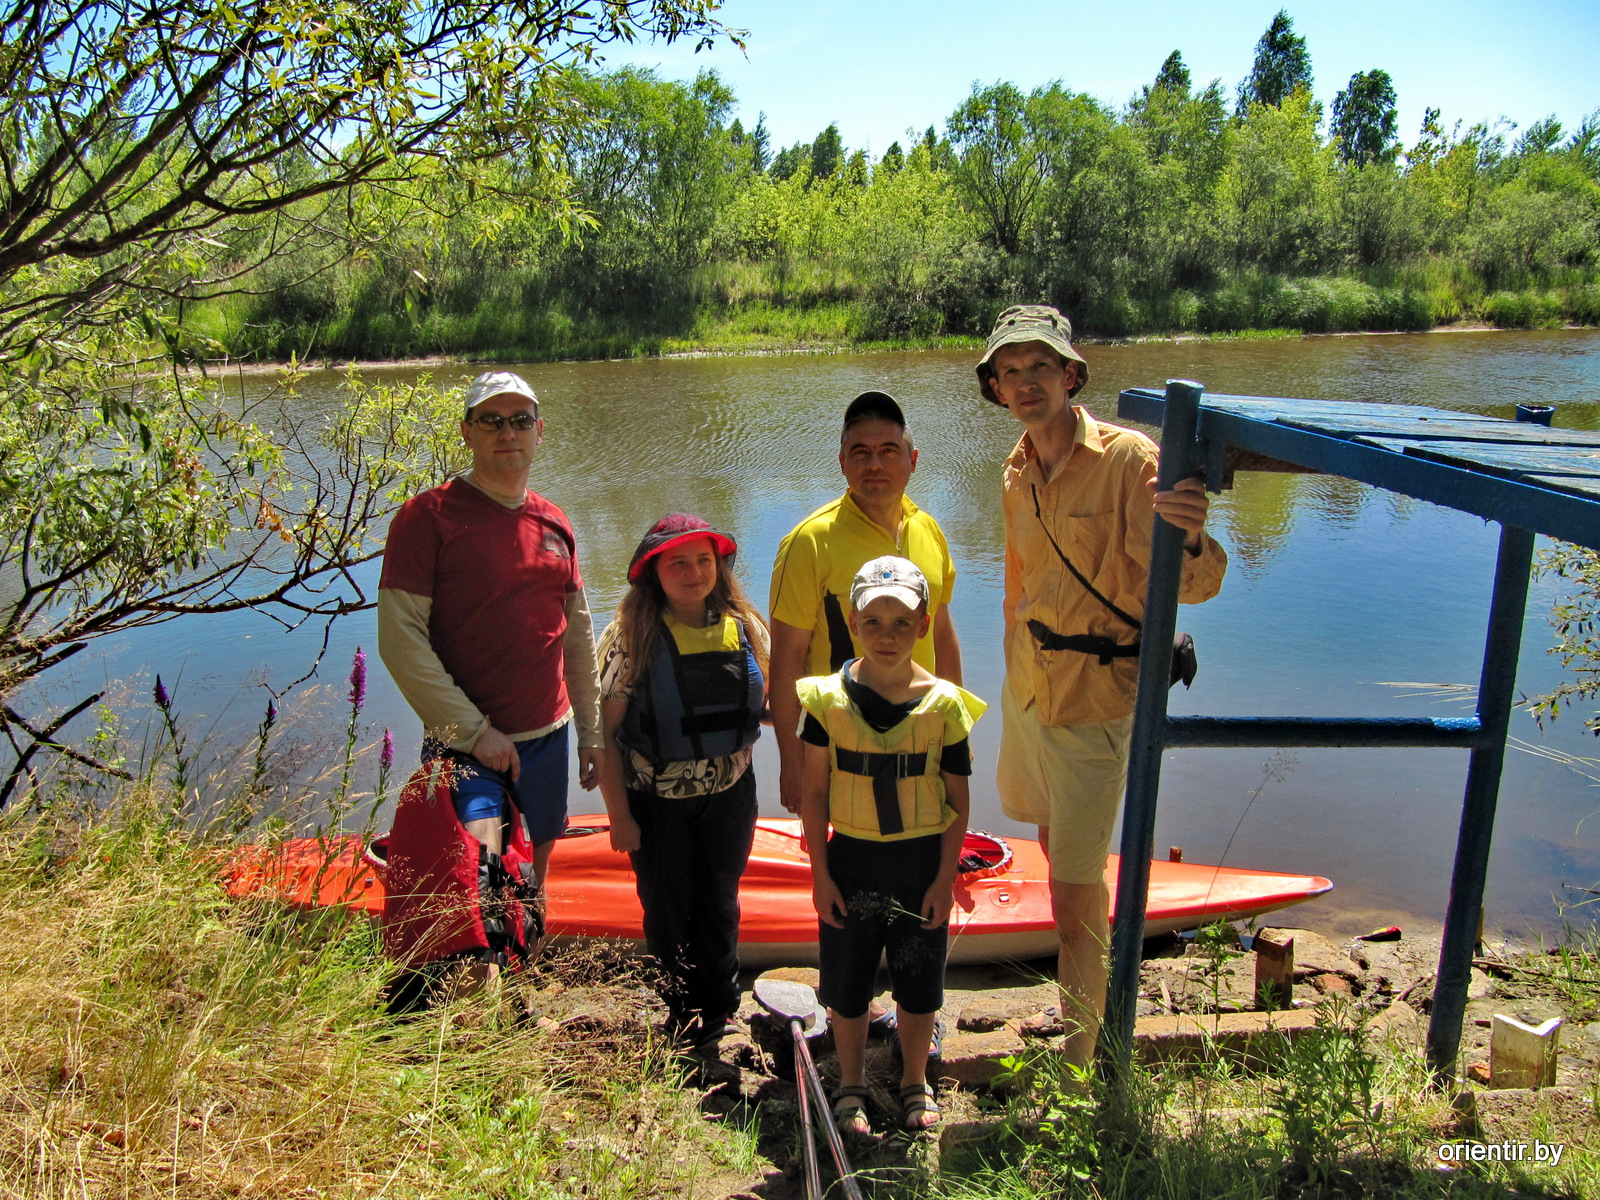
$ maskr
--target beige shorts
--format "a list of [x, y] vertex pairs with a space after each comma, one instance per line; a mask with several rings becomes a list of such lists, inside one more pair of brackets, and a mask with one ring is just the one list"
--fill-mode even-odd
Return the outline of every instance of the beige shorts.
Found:
[[1036, 718], [1036, 705], [1020, 710], [1008, 686], [1003, 685], [1003, 727], [996, 780], [1003, 812], [1011, 819], [1049, 827], [1047, 851], [1051, 877], [1065, 883], [1086, 884], [1101, 881], [1113, 831], [1125, 792], [1133, 715], [1104, 722], [1045, 727]]

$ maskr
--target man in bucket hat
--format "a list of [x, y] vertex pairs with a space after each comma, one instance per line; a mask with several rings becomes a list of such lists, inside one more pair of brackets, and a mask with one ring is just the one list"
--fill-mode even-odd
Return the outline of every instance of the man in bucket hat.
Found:
[[599, 690], [591, 621], [570, 524], [560, 508], [528, 489], [531, 464], [544, 428], [534, 390], [514, 372], [492, 371], [477, 376], [467, 388], [459, 434], [472, 453], [472, 469], [407, 501], [391, 521], [378, 597], [379, 651], [396, 684], [424, 725], [423, 759], [448, 757], [454, 762], [453, 800], [466, 832], [494, 854], [501, 853], [502, 819], [521, 813], [534, 848], [536, 880], [542, 883], [551, 850], [566, 825], [569, 724], [577, 723], [581, 786], [595, 786], [600, 751]]
[[997, 780], [1003, 811], [1013, 819], [1035, 823], [1050, 861], [1052, 903], [1060, 941], [1059, 978], [1067, 1056], [1082, 1065], [1092, 1056], [1105, 996], [1109, 893], [1102, 876], [1125, 781], [1137, 682], [1137, 621], [1142, 617], [1155, 513], [1187, 533], [1180, 599], [1195, 604], [1218, 593], [1226, 565], [1225, 552], [1203, 530], [1209, 502], [1199, 479], [1184, 479], [1172, 491], [1156, 492], [1157, 447], [1143, 434], [1098, 420], [1070, 401], [1089, 381], [1088, 364], [1072, 345], [1070, 321], [1053, 307], [1024, 304], [1001, 313], [976, 369], [983, 398], [1008, 410], [1022, 426], [1022, 436], [1003, 467], [1006, 544], [1004, 609], [1007, 676], [1002, 698], [1003, 728]]

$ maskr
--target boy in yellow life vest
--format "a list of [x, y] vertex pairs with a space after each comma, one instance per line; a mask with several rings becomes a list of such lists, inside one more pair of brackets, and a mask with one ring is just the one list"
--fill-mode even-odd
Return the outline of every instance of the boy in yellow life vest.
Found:
[[801, 814], [811, 855], [820, 944], [820, 994], [829, 1011], [842, 1078], [832, 1108], [842, 1130], [867, 1135], [865, 1048], [878, 961], [885, 952], [896, 1006], [902, 1065], [900, 1092], [903, 1127], [914, 1132], [936, 1125], [941, 1117], [926, 1072], [943, 986], [953, 888], [969, 813], [970, 730], [987, 705], [958, 686], [934, 676], [912, 660], [913, 648], [929, 627], [929, 588], [921, 571], [907, 559], [886, 555], [866, 563], [852, 581], [849, 625], [863, 652], [833, 675], [800, 679], [795, 687], [803, 712], [799, 734], [804, 747]]

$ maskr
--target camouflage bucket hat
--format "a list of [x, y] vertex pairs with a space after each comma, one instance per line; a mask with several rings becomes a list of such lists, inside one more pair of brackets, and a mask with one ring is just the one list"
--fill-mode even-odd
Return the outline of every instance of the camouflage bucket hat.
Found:
[[1068, 395], [1074, 397], [1089, 381], [1088, 363], [1071, 345], [1071, 322], [1054, 307], [1043, 305], [1019, 305], [1007, 309], [1000, 315], [987, 341], [984, 353], [976, 368], [982, 395], [992, 403], [1003, 406], [993, 387], [994, 372], [990, 362], [993, 356], [1002, 346], [1033, 341], [1044, 342], [1064, 357], [1078, 363], [1077, 378]]

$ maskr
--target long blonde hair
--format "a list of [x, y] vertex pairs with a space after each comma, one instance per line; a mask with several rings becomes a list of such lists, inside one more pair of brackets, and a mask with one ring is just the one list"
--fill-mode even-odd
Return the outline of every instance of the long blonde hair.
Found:
[[[626, 656], [626, 670], [620, 686], [624, 689], [631, 688], [653, 660], [663, 625], [662, 618], [670, 608], [658, 575], [659, 555], [653, 555], [636, 581], [624, 595], [616, 612], [617, 639]], [[731, 616], [744, 623], [750, 645], [763, 676], [768, 674], [769, 657], [762, 641], [748, 632], [755, 623], [768, 630], [766, 620], [750, 601], [738, 579], [717, 550], [712, 539], [717, 579], [707, 600], [708, 611], [719, 616]]]

